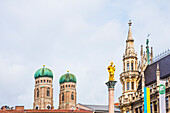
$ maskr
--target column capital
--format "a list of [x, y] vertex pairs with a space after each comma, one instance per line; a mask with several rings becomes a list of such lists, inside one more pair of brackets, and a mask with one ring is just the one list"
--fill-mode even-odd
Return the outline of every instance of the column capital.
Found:
[[114, 88], [114, 87], [117, 82], [118, 81], [109, 81], [105, 83], [108, 87], [110, 90], [110, 88]]

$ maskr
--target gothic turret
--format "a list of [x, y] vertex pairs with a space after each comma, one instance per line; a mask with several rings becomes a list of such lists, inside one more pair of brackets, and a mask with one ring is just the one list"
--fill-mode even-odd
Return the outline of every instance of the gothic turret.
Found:
[[123, 56], [123, 71], [120, 75], [120, 80], [123, 87], [122, 96], [118, 99], [120, 99], [120, 103], [124, 106], [124, 105], [127, 106], [128, 109], [132, 109], [130, 108], [128, 108], [127, 104], [131, 102], [132, 100], [132, 96], [137, 89], [139, 80], [140, 79], [139, 74], [138, 61], [137, 54], [135, 52], [134, 44], [134, 40], [132, 36], [132, 34], [131, 27], [132, 23], [133, 22], [129, 21], [129, 27], [128, 36], [126, 41], [126, 45], [125, 54]]

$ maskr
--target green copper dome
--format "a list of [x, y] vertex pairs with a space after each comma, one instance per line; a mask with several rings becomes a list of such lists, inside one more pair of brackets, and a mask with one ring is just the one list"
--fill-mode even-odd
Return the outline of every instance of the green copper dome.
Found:
[[72, 82], [76, 83], [76, 79], [75, 75], [74, 75], [70, 73], [69, 74], [69, 70], [68, 72], [60, 77], [59, 83], [61, 84], [67, 82]]
[[36, 71], [35, 75], [34, 73], [34, 78], [36, 79], [40, 77], [49, 77], [53, 78], [53, 74], [51, 70], [47, 68], [46, 69], [44, 64], [43, 66], [44, 67]]

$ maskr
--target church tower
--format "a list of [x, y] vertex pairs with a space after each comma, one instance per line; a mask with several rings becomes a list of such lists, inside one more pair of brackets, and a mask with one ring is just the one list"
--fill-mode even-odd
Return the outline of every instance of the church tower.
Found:
[[59, 81], [60, 85], [60, 89], [59, 100], [59, 109], [64, 109], [69, 110], [73, 109], [71, 108], [76, 106], [76, 102], [77, 98], [75, 97], [77, 97], [76, 88], [76, 79], [75, 75], [71, 74], [68, 70], [67, 73], [61, 76]]
[[46, 69], [44, 64], [43, 66], [44, 67], [36, 71], [35, 76], [34, 74], [35, 82], [34, 97], [33, 109], [49, 109], [53, 108], [53, 74], [51, 70], [47, 68]]
[[[138, 61], [137, 54], [135, 52], [134, 43], [134, 39], [132, 37], [131, 25], [132, 25], [131, 21], [129, 21], [129, 27], [128, 36], [126, 42], [126, 47], [125, 52], [123, 56], [123, 71], [120, 75], [120, 81], [123, 87], [122, 90], [122, 95], [120, 99], [121, 99], [122, 107], [124, 106], [124, 105], [128, 107], [128, 105], [129, 105], [132, 98], [133, 93], [136, 92], [138, 84], [139, 78]], [[130, 110], [126, 110], [126, 111], [130, 111], [131, 108], [126, 108]]]

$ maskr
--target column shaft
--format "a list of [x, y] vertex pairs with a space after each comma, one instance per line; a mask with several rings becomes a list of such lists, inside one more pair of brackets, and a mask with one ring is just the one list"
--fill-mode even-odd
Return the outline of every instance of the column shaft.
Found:
[[114, 113], [114, 88], [109, 88], [109, 113]]

